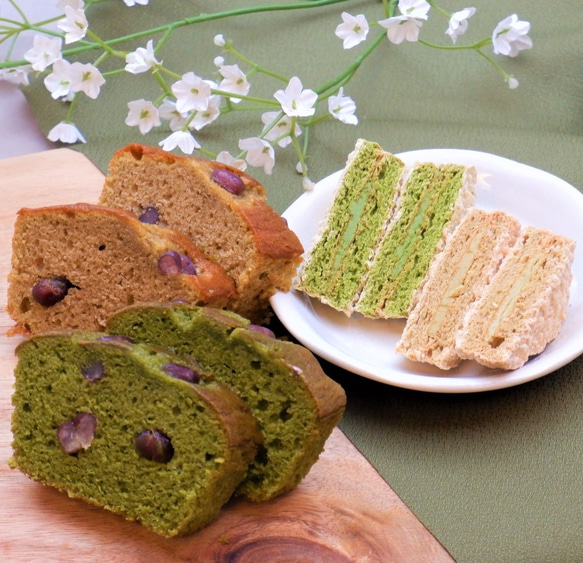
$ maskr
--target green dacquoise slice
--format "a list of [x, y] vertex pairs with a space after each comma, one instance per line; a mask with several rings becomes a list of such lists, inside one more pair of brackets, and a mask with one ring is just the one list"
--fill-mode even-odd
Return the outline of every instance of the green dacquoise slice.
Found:
[[337, 193], [296, 283], [296, 288], [349, 315], [366, 275], [369, 261], [385, 229], [388, 218], [392, 215], [402, 184], [405, 166], [400, 159], [385, 151], [376, 143], [360, 139], [348, 159]]
[[368, 317], [377, 318], [407, 318], [412, 296], [426, 276], [432, 258], [442, 248], [446, 238], [455, 228], [475, 201], [475, 169], [455, 164], [436, 165], [429, 162], [417, 165], [411, 170], [401, 196], [397, 211], [376, 251], [355, 310]]

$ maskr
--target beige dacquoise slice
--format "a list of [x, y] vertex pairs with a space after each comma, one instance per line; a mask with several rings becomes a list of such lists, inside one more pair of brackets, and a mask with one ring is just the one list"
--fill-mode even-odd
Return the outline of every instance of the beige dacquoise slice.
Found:
[[432, 364], [442, 369], [449, 369], [458, 365], [461, 360], [455, 346], [456, 335], [470, 306], [478, 299], [505, 257], [520, 235], [520, 222], [502, 211], [487, 211], [473, 207], [447, 241], [444, 248], [432, 261], [425, 282], [414, 296], [408, 319], [400, 340], [395, 350], [412, 360]]
[[488, 285], [481, 298], [472, 305], [457, 336], [455, 349], [461, 357], [471, 359], [491, 368], [518, 369], [532, 356], [542, 352], [549, 343], [556, 338], [560, 331], [567, 312], [572, 278], [571, 266], [574, 258], [575, 241], [542, 228], [526, 227], [518, 241]]

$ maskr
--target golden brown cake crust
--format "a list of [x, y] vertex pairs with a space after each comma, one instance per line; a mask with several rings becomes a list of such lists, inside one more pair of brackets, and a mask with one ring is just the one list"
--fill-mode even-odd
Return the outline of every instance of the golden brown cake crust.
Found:
[[[191, 239], [212, 259], [219, 263], [235, 281], [240, 296], [228, 307], [255, 321], [268, 305], [269, 297], [278, 290], [287, 291], [301, 259], [303, 248], [298, 238], [288, 227], [285, 221], [267, 203], [264, 188], [259, 182], [244, 172], [224, 164], [205, 159], [175, 155], [154, 147], [134, 143], [119, 150], [113, 155], [100, 199], [100, 204], [129, 210], [139, 215], [150, 206], [156, 209], [160, 225], [170, 227], [183, 233]], [[243, 186], [240, 193], [230, 193], [210, 178], [215, 170], [224, 170], [240, 180]]]
[[[182, 300], [187, 302], [223, 307], [237, 294], [233, 281], [219, 265], [210, 260], [184, 235], [158, 226], [143, 225], [131, 212], [81, 203], [32, 209], [24, 208], [17, 215], [13, 240], [12, 269], [9, 275], [7, 311], [17, 323], [10, 333], [32, 334], [46, 330], [69, 329], [101, 330], [107, 317], [115, 311], [129, 304], [146, 300]], [[42, 305], [32, 297], [32, 289], [38, 281], [48, 279], [67, 280], [68, 292], [65, 298], [50, 306]], [[158, 259], [169, 250], [190, 257], [197, 275], [163, 275], [158, 268]]]

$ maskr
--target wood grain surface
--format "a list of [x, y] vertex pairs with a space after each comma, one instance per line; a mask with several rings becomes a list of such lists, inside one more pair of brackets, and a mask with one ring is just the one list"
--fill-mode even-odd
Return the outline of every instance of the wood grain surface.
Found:
[[144, 562], [153, 563], [170, 561], [283, 563], [288, 562], [430, 562], [453, 561], [448, 553], [400, 500], [390, 487], [338, 428], [333, 432], [322, 455], [307, 477], [294, 491], [268, 502], [255, 504], [237, 498], [225, 506], [219, 518], [202, 531], [187, 537], [168, 540], [159, 537], [137, 524], [33, 482], [19, 472], [8, 468], [7, 461], [11, 454], [10, 405], [15, 361], [14, 350], [21, 338], [5, 336], [12, 322], [5, 311], [7, 280], [15, 215], [19, 208], [80, 202], [96, 203], [103, 181], [102, 173], [81, 154], [65, 148], [49, 151], [0, 161], [0, 325], [0, 560], [8, 562], [88, 561]]

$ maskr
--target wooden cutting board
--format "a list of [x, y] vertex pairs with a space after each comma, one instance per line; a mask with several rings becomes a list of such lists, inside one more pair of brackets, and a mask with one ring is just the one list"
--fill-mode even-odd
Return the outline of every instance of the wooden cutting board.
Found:
[[80, 202], [96, 203], [103, 183], [103, 175], [86, 157], [68, 148], [49, 151], [0, 161], [0, 343], [0, 558], [11, 563], [37, 561], [70, 561], [163, 562], [167, 561], [308, 562], [429, 562], [452, 561], [448, 553], [402, 502], [390, 487], [338, 428], [333, 432], [321, 457], [304, 481], [293, 491], [269, 502], [255, 504], [239, 499], [229, 502], [216, 521], [203, 530], [188, 537], [169, 540], [161, 538], [136, 524], [31, 481], [18, 471], [9, 469], [6, 463], [11, 454], [10, 405], [15, 361], [14, 348], [21, 339], [5, 335], [12, 322], [5, 311], [7, 282], [15, 214], [19, 208]]

